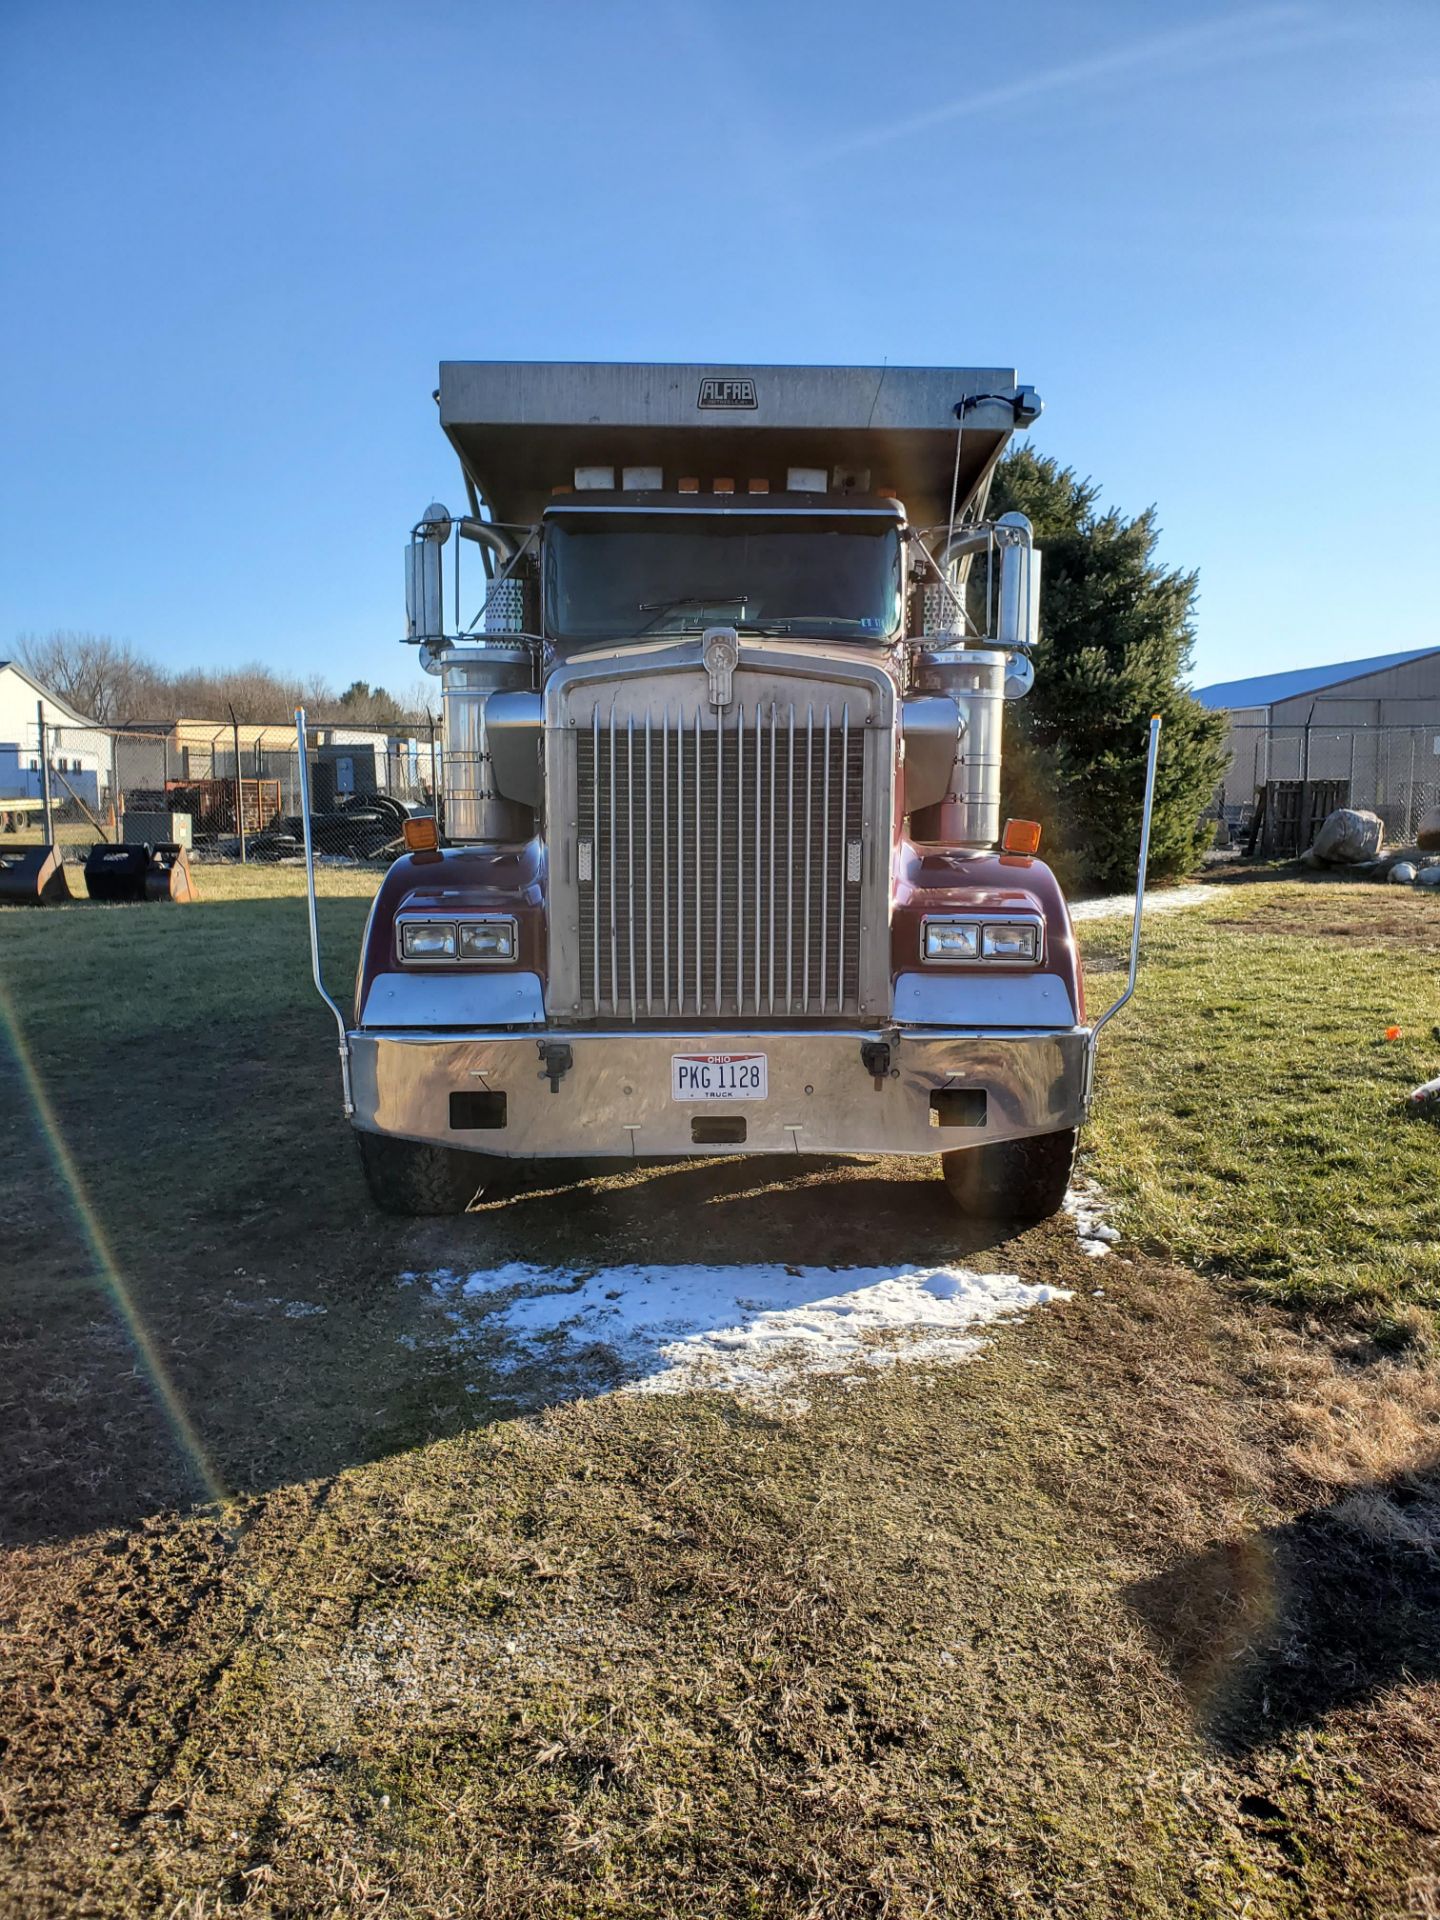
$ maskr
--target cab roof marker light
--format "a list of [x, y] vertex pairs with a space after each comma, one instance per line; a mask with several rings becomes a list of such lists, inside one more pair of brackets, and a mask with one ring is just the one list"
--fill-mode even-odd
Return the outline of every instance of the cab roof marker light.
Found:
[[680, 477], [677, 482], [677, 491], [682, 494], [699, 494], [699, 482], [698, 477]]
[[587, 491], [596, 490], [613, 491], [615, 487], [615, 470], [613, 466], [577, 466], [574, 471], [574, 484], [577, 491]]
[[663, 473], [661, 468], [656, 466], [627, 466], [622, 469], [622, 491], [657, 491], [663, 489]]
[[826, 469], [802, 467], [790, 467], [787, 471], [787, 490], [793, 492], [826, 492], [828, 488], [828, 473]]
[[748, 492], [753, 495], [764, 495], [769, 493], [769, 479], [752, 477], [748, 482]]
[[716, 477], [713, 482], [713, 491], [717, 494], [733, 494], [735, 490], [735, 480], [730, 477]]

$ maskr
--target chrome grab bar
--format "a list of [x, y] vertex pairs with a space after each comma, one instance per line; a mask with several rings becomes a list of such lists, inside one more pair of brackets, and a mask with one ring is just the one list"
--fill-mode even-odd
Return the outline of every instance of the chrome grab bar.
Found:
[[1127, 983], [1125, 989], [1091, 1028], [1086, 1057], [1084, 1103], [1087, 1113], [1093, 1096], [1096, 1053], [1101, 1031], [1132, 997], [1137, 983], [1142, 919], [1145, 894], [1159, 743], [1162, 721], [1157, 713], [1150, 718], [1146, 775]]
[[318, 993], [335, 1018], [338, 1032], [338, 1049], [341, 1066], [343, 1111], [347, 1120], [353, 1117], [355, 1109], [352, 1093], [349, 1046], [345, 1020], [340, 1008], [324, 986], [321, 970], [318, 925], [305, 710], [299, 706], [295, 711], [300, 796], [306, 871], [308, 919], [313, 981]]

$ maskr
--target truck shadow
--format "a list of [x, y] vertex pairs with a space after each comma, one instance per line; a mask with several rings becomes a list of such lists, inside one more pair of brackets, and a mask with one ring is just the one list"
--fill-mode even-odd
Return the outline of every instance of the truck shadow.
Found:
[[[414, 1222], [377, 1215], [365, 1192], [350, 1135], [308, 1088], [279, 1125], [259, 1123], [249, 1160], [195, 1161], [206, 1177], [169, 1189], [158, 1207], [144, 1170], [163, 1141], [205, 1124], [205, 1076], [181, 1055], [159, 1112], [102, 1100], [66, 1102], [70, 1134], [89, 1177], [89, 1206], [76, 1210], [31, 1124], [14, 1129], [5, 1173], [15, 1285], [5, 1309], [7, 1473], [0, 1495], [0, 1542], [55, 1542], [204, 1504], [214, 1486], [241, 1497], [327, 1476], [618, 1383], [599, 1368], [583, 1383], [567, 1365], [516, 1367], [499, 1330], [494, 1341], [461, 1339], [443, 1290], [402, 1276], [491, 1274], [511, 1261], [569, 1274], [623, 1263], [899, 1267], [969, 1262], [1005, 1240], [1004, 1230], [968, 1222], [955, 1211], [934, 1163], [748, 1158], [621, 1168], [619, 1173], [553, 1163], [526, 1168], [512, 1191], [459, 1217]], [[268, 1062], [233, 1060], [228, 1084], [242, 1120], [275, 1090]], [[85, 1222], [101, 1231], [114, 1266], [98, 1265]]]
[[1201, 1733], [1220, 1749], [1240, 1756], [1265, 1747], [1401, 1683], [1440, 1678], [1440, 1467], [1440, 1462], [1356, 1489], [1331, 1504], [1304, 1512], [1288, 1524], [1223, 1541], [1128, 1590], [1127, 1595], [1186, 1693]]
[[513, 1191], [482, 1200], [463, 1222], [446, 1222], [446, 1238], [487, 1252], [535, 1246], [537, 1228], [544, 1234], [546, 1257], [609, 1263], [623, 1246], [626, 1258], [833, 1265], [903, 1264], [965, 1259], [1002, 1245], [1016, 1230], [961, 1215], [948, 1193], [935, 1162], [874, 1158], [849, 1161], [799, 1155], [640, 1163], [633, 1168], [593, 1162], [572, 1171], [566, 1163], [548, 1163], [522, 1172]]

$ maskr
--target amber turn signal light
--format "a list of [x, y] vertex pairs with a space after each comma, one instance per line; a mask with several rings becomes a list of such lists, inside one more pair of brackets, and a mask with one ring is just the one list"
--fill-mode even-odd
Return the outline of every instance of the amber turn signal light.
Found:
[[403, 837], [407, 849], [412, 852], [434, 851], [438, 849], [438, 826], [434, 817], [420, 817], [405, 820], [403, 827]]
[[1033, 820], [1011, 819], [1005, 823], [1002, 839], [1002, 847], [1005, 852], [1013, 854], [1032, 855], [1038, 852], [1042, 835], [1042, 824]]

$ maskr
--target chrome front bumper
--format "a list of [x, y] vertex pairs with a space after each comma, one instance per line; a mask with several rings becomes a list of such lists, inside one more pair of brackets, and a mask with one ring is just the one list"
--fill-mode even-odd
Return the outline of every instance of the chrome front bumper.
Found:
[[[450, 1033], [361, 1030], [348, 1033], [355, 1126], [368, 1131], [519, 1158], [693, 1156], [721, 1153], [925, 1154], [1071, 1128], [1083, 1118], [1088, 1028], [1070, 1029], [696, 1032]], [[671, 1055], [678, 1053], [762, 1051], [768, 1056], [769, 1092], [766, 1101], [687, 1102], [671, 1100]], [[452, 1094], [504, 1093], [504, 1127], [451, 1127]], [[693, 1120], [744, 1119], [744, 1142], [696, 1143]], [[963, 1089], [985, 1092], [983, 1124], [954, 1124], [955, 1110], [974, 1111], [978, 1102], [942, 1102], [944, 1123], [931, 1095]], [[889, 1046], [889, 1066], [878, 1077], [862, 1057], [862, 1046]]]

